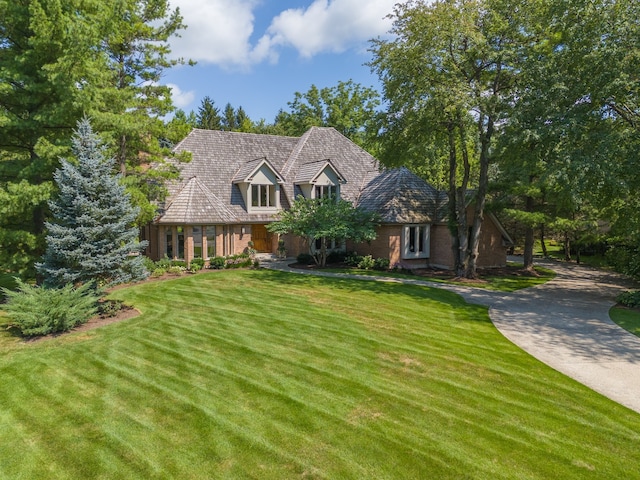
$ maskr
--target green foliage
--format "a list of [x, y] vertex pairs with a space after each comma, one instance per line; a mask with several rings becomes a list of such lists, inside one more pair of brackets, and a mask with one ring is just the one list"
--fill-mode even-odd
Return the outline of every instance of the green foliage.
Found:
[[347, 252], [346, 252], [342, 250], [333, 250], [327, 254], [327, 264], [339, 263], [344, 262], [347, 255]]
[[211, 130], [222, 130], [222, 120], [219, 109], [215, 107], [215, 103], [209, 96], [203, 97], [203, 99], [196, 115], [196, 124], [197, 128]]
[[319, 89], [314, 85], [305, 93], [296, 92], [293, 101], [288, 103], [291, 112], [280, 111], [276, 119], [276, 124], [284, 130], [283, 134], [293, 136], [300, 136], [313, 126], [333, 127], [356, 144], [374, 153], [377, 145], [377, 109], [380, 105], [379, 94], [372, 88], [367, 88], [350, 80], [345, 82], [339, 82], [336, 86]]
[[252, 266], [254, 260], [246, 253], [242, 253], [235, 255], [227, 256], [225, 259], [225, 268], [229, 269], [244, 268]]
[[194, 273], [203, 269], [205, 264], [205, 260], [202, 258], [194, 258], [196, 259], [192, 259], [189, 265], [189, 271]]
[[639, 289], [634, 291], [626, 291], [619, 294], [616, 298], [617, 302], [623, 305], [631, 308], [635, 308], [640, 307], [640, 293]]
[[637, 279], [640, 278], [640, 252], [637, 247], [625, 245], [614, 245], [609, 248], [605, 254], [605, 258], [608, 264], [612, 266], [616, 271], [633, 277]]
[[[279, 234], [292, 233], [303, 238], [308, 244], [310, 251], [319, 265], [326, 266], [327, 244], [332, 241], [340, 241], [350, 239], [355, 242], [370, 241], [376, 238], [376, 228], [378, 221], [378, 215], [354, 206], [346, 200], [331, 198], [308, 199], [300, 196], [293, 202], [290, 209], [279, 212], [277, 220], [266, 227], [269, 231]], [[311, 249], [317, 239], [321, 239], [321, 248], [313, 253]]]
[[98, 302], [98, 312], [101, 317], [105, 318], [109, 318], [114, 317], [123, 309], [124, 303], [119, 300], [104, 299]]
[[303, 265], [308, 265], [315, 262], [312, 255], [308, 253], [300, 253], [296, 258], [297, 263]]
[[225, 257], [219, 256], [217, 256], [211, 259], [210, 258], [209, 268], [214, 269], [222, 269], [225, 267], [226, 261]]
[[143, 265], [144, 255], [136, 255], [145, 247], [145, 243], [138, 242], [138, 231], [134, 224], [137, 212], [132, 206], [124, 188], [113, 174], [113, 160], [106, 157], [104, 148], [98, 136], [94, 133], [88, 120], [84, 119], [78, 123], [78, 130], [73, 139], [73, 151], [77, 162], [61, 160], [61, 167], [54, 175], [59, 191], [58, 198], [48, 204], [55, 218], [55, 223], [48, 223], [47, 248], [43, 261], [36, 266], [49, 286], [60, 286], [70, 283], [94, 281], [101, 285], [110, 285], [142, 279], [148, 274]]
[[346, 265], [352, 267], [357, 267], [361, 262], [364, 257], [361, 255], [356, 254], [358, 253], [350, 253], [346, 255], [345, 260]]
[[362, 256], [360, 260], [356, 266], [360, 269], [369, 270], [374, 268], [375, 264], [375, 260], [373, 259], [372, 255], [365, 255], [367, 256]]
[[183, 266], [175, 265], [173, 265], [166, 270], [166, 274], [167, 273], [171, 275], [181, 276], [182, 275], [186, 272], [187, 268]]
[[387, 258], [376, 258], [374, 262], [374, 266], [372, 267], [376, 270], [383, 271], [389, 270], [390, 266], [390, 260]]
[[93, 292], [93, 286], [90, 282], [76, 288], [69, 284], [59, 289], [31, 286], [19, 280], [17, 292], [6, 289], [2, 290], [7, 298], [7, 302], [2, 308], [8, 315], [11, 321], [11, 325], [19, 329], [23, 336], [34, 336], [67, 331], [85, 322], [97, 312], [97, 302], [98, 298]]
[[155, 266], [158, 268], [166, 269], [172, 266], [172, 260], [169, 259], [166, 254], [162, 257], [162, 258], [155, 262]]
[[155, 278], [160, 277], [166, 274], [167, 272], [167, 268], [171, 268], [169, 267], [165, 268], [159, 267], [157, 267], [151, 271], [151, 276]]

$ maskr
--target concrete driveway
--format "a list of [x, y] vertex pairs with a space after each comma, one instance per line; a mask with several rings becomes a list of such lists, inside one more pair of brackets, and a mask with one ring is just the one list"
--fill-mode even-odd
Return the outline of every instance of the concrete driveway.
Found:
[[[512, 293], [494, 292], [476, 288], [444, 284], [411, 279], [401, 282], [447, 289], [458, 293], [468, 302], [489, 306], [490, 318], [499, 331], [509, 340], [539, 360], [611, 399], [640, 413], [640, 339], [621, 328], [610, 320], [608, 312], [618, 293], [630, 287], [623, 277], [584, 266], [548, 261], [537, 261], [536, 264], [552, 269], [557, 272], [557, 278], [545, 284]], [[390, 281], [390, 278], [349, 275], [290, 269], [285, 261], [262, 264], [269, 268], [326, 276], [351, 277], [366, 280]]]

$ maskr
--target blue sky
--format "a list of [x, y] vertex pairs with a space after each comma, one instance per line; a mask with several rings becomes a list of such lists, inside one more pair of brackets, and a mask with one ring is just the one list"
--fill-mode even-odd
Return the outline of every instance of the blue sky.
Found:
[[203, 97], [210, 96], [221, 110], [229, 101], [235, 108], [242, 106], [253, 121], [263, 118], [268, 122], [272, 122], [279, 109], [287, 109], [287, 102], [293, 101], [295, 91], [306, 92], [313, 83], [320, 88], [335, 85], [340, 81], [352, 80], [365, 86], [379, 87], [378, 79], [364, 63], [370, 60], [368, 39], [387, 34], [392, 22], [384, 17], [391, 13], [396, 0], [171, 0], [171, 7], [179, 7], [188, 28], [177, 38], [171, 39], [173, 54], [178, 57], [189, 58], [198, 62], [195, 67], [183, 66], [174, 68], [166, 73], [162, 83], [172, 86], [175, 106], [186, 111], [197, 110]]

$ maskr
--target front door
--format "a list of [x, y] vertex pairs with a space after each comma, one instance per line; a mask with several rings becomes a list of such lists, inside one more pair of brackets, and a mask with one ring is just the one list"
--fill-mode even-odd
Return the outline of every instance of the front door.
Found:
[[254, 243], [254, 247], [258, 252], [263, 253], [271, 253], [272, 248], [271, 241], [271, 233], [267, 231], [265, 225], [252, 225], [252, 240]]

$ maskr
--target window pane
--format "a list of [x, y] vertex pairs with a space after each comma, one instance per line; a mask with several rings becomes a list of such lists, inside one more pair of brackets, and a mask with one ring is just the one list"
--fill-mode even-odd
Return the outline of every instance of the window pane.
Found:
[[167, 231], [166, 236], [166, 252], [165, 252], [168, 258], [173, 258], [173, 234], [171, 229]]
[[177, 248], [178, 252], [178, 258], [183, 259], [184, 257], [184, 232], [183, 227], [177, 227], [177, 239], [178, 243]]
[[252, 206], [259, 206], [259, 185], [252, 185], [251, 195], [252, 197]]
[[425, 251], [424, 247], [425, 235], [425, 227], [421, 226], [416, 228], [418, 228], [418, 233], [419, 247], [418, 251], [421, 253]]
[[261, 185], [259, 186], [260, 192], [260, 206], [264, 207], [268, 205], [268, 197], [267, 193], [268, 193], [266, 185]]
[[410, 227], [408, 228], [409, 234], [409, 252], [415, 252], [416, 250], [416, 228], [414, 227]]
[[193, 229], [194, 256], [194, 258], [202, 258], [202, 227], [198, 226], [194, 226]]
[[268, 190], [268, 207], [272, 207], [276, 205], [275, 196], [275, 186], [273, 185], [269, 185], [266, 187]]
[[215, 245], [216, 237], [215, 239], [216, 231], [215, 226], [206, 226], [207, 249], [207, 257], [212, 258], [216, 256], [216, 243]]

